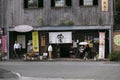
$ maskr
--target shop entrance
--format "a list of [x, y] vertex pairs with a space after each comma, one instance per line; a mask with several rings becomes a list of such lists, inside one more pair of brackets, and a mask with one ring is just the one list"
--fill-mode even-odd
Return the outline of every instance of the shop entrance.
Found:
[[52, 44], [53, 50], [53, 58], [69, 58], [70, 56], [70, 52], [69, 54], [70, 50], [70, 44]]
[[63, 58], [69, 58], [70, 56], [69, 52], [70, 46], [69, 44], [61, 44], [60, 47], [60, 57]]

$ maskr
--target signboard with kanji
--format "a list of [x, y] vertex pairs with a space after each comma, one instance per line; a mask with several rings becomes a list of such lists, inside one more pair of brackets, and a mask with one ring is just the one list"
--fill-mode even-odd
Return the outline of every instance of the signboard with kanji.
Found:
[[102, 11], [108, 11], [108, 0], [102, 0], [101, 5], [102, 3]]

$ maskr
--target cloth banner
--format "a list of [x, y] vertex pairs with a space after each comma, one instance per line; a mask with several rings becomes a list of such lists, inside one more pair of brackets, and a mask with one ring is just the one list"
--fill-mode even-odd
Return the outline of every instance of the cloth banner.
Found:
[[6, 36], [2, 36], [2, 49], [3, 53], [7, 53], [7, 37]]
[[38, 35], [38, 31], [34, 31], [33, 33], [32, 31], [32, 43], [33, 51], [35, 52], [39, 52], [39, 46]]
[[57, 44], [68, 43], [72, 43], [72, 33], [70, 32], [50, 32], [49, 35], [49, 43], [53, 44]]
[[99, 32], [99, 54], [98, 58], [100, 59], [104, 59], [105, 57], [105, 32]]

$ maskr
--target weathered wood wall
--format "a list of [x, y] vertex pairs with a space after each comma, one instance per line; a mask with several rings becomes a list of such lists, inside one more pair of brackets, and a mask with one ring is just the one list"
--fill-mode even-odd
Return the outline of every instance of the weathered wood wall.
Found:
[[6, 24], [7, 20], [7, 0], [0, 0], [0, 27], [5, 27], [7, 23]]
[[4, 0], [7, 1], [7, 8], [6, 23], [7, 21], [6, 26], [11, 27], [13, 25], [28, 24], [34, 26], [39, 26], [38, 19], [39, 16], [41, 16], [43, 20], [45, 25], [47, 26], [50, 25], [56, 25], [60, 24], [61, 19], [62, 20], [64, 21], [69, 20], [73, 20], [75, 26], [76, 25], [113, 25], [113, 0], [108, 0], [109, 2], [109, 8], [108, 12], [102, 12], [101, 9], [101, 0], [99, 0], [99, 5], [97, 6], [88, 6], [90, 7], [86, 6], [87, 7], [83, 6], [79, 6], [79, 0], [72, 0], [72, 6], [70, 7], [55, 8], [51, 8], [50, 2], [51, 4], [50, 0], [44, 0], [44, 6], [43, 8], [33, 9], [24, 9], [24, 7], [23, 0]]
[[1, 0], [0, 1], [0, 27], [1, 25]]

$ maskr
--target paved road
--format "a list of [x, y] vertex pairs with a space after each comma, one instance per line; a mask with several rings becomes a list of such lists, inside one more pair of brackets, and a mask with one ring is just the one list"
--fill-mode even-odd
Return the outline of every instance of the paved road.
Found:
[[97, 62], [88, 62], [90, 61], [86, 62], [87, 61], [79, 62], [73, 62], [75, 61], [71, 62], [67, 61], [68, 62], [63, 61], [59, 62], [60, 61], [54, 62], [56, 61], [50, 62], [13, 62], [8, 61], [4, 62], [0, 62], [0, 68], [1, 68], [13, 71], [21, 74], [22, 76], [22, 80], [120, 80], [119, 78], [120, 76], [120, 62], [107, 62], [109, 61], [101, 62], [103, 61]]
[[3, 69], [0, 68], [0, 80], [19, 80], [19, 78], [17, 74], [16, 76], [17, 73]]

